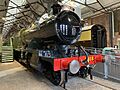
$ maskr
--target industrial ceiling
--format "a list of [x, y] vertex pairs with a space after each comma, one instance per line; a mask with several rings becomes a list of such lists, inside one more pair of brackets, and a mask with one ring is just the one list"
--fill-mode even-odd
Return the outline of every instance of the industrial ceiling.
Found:
[[5, 37], [12, 35], [13, 33], [18, 31], [22, 29], [22, 28], [26, 28], [30, 27], [31, 23], [36, 23], [41, 16], [46, 13], [50, 12], [50, 8], [52, 4], [56, 1], [62, 1], [63, 4], [72, 3], [70, 2], [80, 4], [81, 12], [81, 17], [84, 18], [89, 17], [93, 15], [94, 15], [99, 12], [100, 13], [108, 13], [120, 8], [120, 0], [0, 0], [0, 30], [3, 36], [3, 38], [7, 38]]

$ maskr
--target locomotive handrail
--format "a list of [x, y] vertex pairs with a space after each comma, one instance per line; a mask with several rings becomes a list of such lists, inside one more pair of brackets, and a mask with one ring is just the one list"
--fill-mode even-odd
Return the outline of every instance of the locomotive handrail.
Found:
[[54, 20], [55, 18], [55, 16], [53, 16], [47, 19], [48, 20], [41, 22], [43, 23], [40, 23], [39, 27], [41, 27], [50, 22]]
[[[86, 57], [85, 60], [82, 61], [83, 64], [88, 65], [88, 54], [83, 47], [84, 46], [80, 46], [80, 49], [84, 52]], [[79, 51], [79, 53], [80, 53], [80, 52]], [[80, 56], [80, 55], [79, 54], [79, 56]]]

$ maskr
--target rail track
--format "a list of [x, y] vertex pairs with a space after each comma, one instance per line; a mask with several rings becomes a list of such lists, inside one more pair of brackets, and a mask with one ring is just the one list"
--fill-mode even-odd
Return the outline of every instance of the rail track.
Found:
[[86, 79], [86, 80], [96, 84], [104, 87], [112, 90], [118, 90], [113, 87], [107, 86], [109, 85], [104, 85], [104, 83], [102, 84], [93, 80], [90, 80]]

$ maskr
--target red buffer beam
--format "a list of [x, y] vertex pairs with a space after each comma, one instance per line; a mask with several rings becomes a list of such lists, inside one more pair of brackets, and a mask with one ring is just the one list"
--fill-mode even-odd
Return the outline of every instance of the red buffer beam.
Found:
[[[54, 59], [54, 71], [65, 70], [69, 68], [69, 65], [71, 61], [76, 60], [79, 62], [80, 66], [81, 68], [81, 66], [85, 66], [82, 62], [84, 59], [85, 61], [86, 56], [78, 56], [80, 57], [76, 57], [62, 58], [58, 58]], [[104, 62], [104, 60], [102, 54], [97, 54], [99, 55], [89, 55], [88, 60], [88, 65], [95, 65], [95, 64], [100, 62]]]

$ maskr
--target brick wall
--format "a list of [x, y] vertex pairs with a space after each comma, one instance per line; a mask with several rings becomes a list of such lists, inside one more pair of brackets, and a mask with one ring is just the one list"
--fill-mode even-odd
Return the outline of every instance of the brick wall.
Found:
[[107, 46], [110, 46], [110, 42], [109, 33], [109, 15], [107, 14], [103, 14], [101, 15], [88, 18], [85, 19], [85, 23], [88, 23], [88, 25], [97, 24], [103, 25], [105, 28], [107, 32]]

